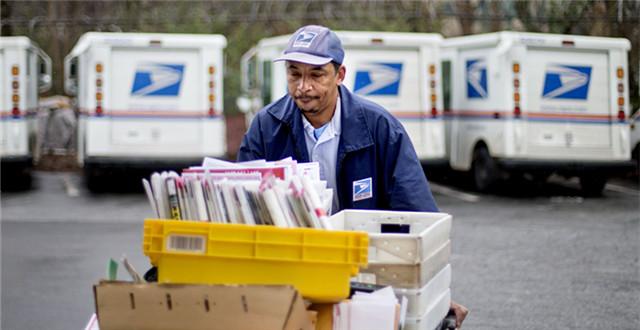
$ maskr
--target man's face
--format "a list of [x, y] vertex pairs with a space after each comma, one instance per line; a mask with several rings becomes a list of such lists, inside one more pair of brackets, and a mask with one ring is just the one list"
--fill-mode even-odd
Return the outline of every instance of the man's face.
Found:
[[346, 71], [343, 65], [336, 71], [334, 65], [330, 63], [320, 66], [311, 65], [297, 62], [290, 61], [286, 63], [288, 90], [289, 94], [294, 100], [305, 116], [310, 120], [315, 117], [319, 118], [328, 113], [333, 114], [338, 94], [338, 86], [342, 83]]

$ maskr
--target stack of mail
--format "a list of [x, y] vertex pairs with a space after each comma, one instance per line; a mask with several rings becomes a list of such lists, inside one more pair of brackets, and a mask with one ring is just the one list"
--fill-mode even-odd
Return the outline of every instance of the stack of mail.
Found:
[[289, 158], [274, 162], [268, 162], [263, 160], [238, 163], [233, 163], [209, 158], [205, 158], [202, 166], [191, 167], [183, 171], [181, 175], [174, 172], [153, 173], [149, 180], [143, 178], [143, 184], [153, 211], [158, 218], [258, 225], [273, 225], [281, 227], [305, 227], [331, 229], [326, 215], [330, 212], [333, 190], [326, 188], [326, 182], [319, 179], [319, 163], [299, 163]]
[[333, 225], [338, 229], [364, 231], [369, 232], [369, 255], [367, 268], [362, 270], [355, 281], [393, 287], [397, 297], [405, 297], [408, 301], [406, 319], [403, 329], [433, 330], [444, 318], [449, 310], [450, 298], [451, 268], [448, 261], [451, 253], [450, 234], [452, 217], [444, 213], [385, 211], [357, 210], [343, 210], [330, 218]]

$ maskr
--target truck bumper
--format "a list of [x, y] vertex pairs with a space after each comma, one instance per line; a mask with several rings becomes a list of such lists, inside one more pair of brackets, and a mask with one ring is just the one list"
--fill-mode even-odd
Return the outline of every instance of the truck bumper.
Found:
[[159, 171], [160, 170], [181, 170], [188, 167], [202, 164], [202, 157], [184, 159], [158, 158], [134, 158], [106, 157], [91, 157], [84, 160], [84, 168], [87, 169], [103, 170], [112, 169], [128, 169], [151, 170]]
[[624, 174], [634, 170], [634, 163], [632, 160], [622, 161], [553, 161], [541, 160], [519, 159], [496, 159], [498, 165], [503, 169], [510, 172], [552, 172], [567, 175], [577, 175], [595, 173], [611, 175]]
[[19, 168], [31, 168], [33, 165], [33, 156], [26, 156], [0, 156], [0, 165], [3, 171], [10, 169]]
[[448, 167], [449, 163], [448, 159], [444, 158], [435, 158], [431, 159], [421, 160], [421, 164], [425, 167], [429, 168], [433, 167], [434, 168]]

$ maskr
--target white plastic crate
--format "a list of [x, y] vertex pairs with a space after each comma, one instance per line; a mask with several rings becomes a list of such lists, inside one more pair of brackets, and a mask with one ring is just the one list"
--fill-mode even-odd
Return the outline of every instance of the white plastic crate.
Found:
[[[452, 218], [450, 214], [442, 213], [365, 210], [344, 210], [331, 217], [331, 221], [337, 229], [345, 230], [364, 231], [369, 232], [369, 264], [407, 264], [414, 265], [423, 261], [442, 245], [449, 240], [450, 235]], [[408, 226], [408, 233], [382, 233], [382, 225], [403, 225]]]
[[416, 264], [369, 264], [365, 269], [361, 269], [359, 280], [363, 282], [373, 283], [381, 285], [390, 285], [396, 288], [419, 289], [425, 285], [441, 270], [449, 263], [449, 259], [451, 252], [451, 245], [448, 239], [444, 244], [439, 247], [429, 256], [420, 263]]
[[406, 317], [404, 330], [436, 330], [436, 328], [446, 316], [450, 308], [451, 298], [450, 290], [449, 289], [439, 297], [433, 305], [429, 306], [426, 312], [421, 316], [417, 318], [411, 317]]
[[419, 289], [409, 289], [397, 288], [393, 290], [399, 299], [403, 296], [407, 298], [408, 303], [407, 310], [407, 317], [412, 317], [416, 318], [424, 314], [430, 306], [434, 305], [444, 292], [445, 293], [450, 288], [451, 280], [451, 267], [449, 263], [432, 278], [426, 285]]

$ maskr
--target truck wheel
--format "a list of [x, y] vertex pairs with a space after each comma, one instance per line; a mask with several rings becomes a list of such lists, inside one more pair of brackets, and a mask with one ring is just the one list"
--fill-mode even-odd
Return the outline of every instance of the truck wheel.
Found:
[[31, 189], [33, 180], [31, 169], [26, 168], [24, 169], [3, 170], [2, 175], [0, 179], [0, 191], [25, 191]]
[[633, 174], [635, 176], [640, 176], [640, 144], [637, 144], [632, 152], [632, 158], [635, 162], [635, 170]]
[[472, 168], [475, 186], [478, 191], [482, 192], [486, 192], [491, 190], [497, 181], [499, 176], [499, 172], [496, 163], [489, 153], [486, 147], [482, 146], [474, 150]]
[[100, 192], [104, 191], [104, 187], [105, 181], [101, 171], [90, 167], [89, 168], [85, 168], [84, 172], [85, 182], [89, 191], [94, 192]]
[[601, 196], [607, 180], [608, 178], [594, 174], [591, 175], [584, 175], [580, 177], [580, 183], [582, 192], [584, 196], [589, 197], [594, 197]]
[[552, 173], [550, 172], [536, 172], [532, 174], [532, 180], [537, 184], [543, 184], [547, 182]]

